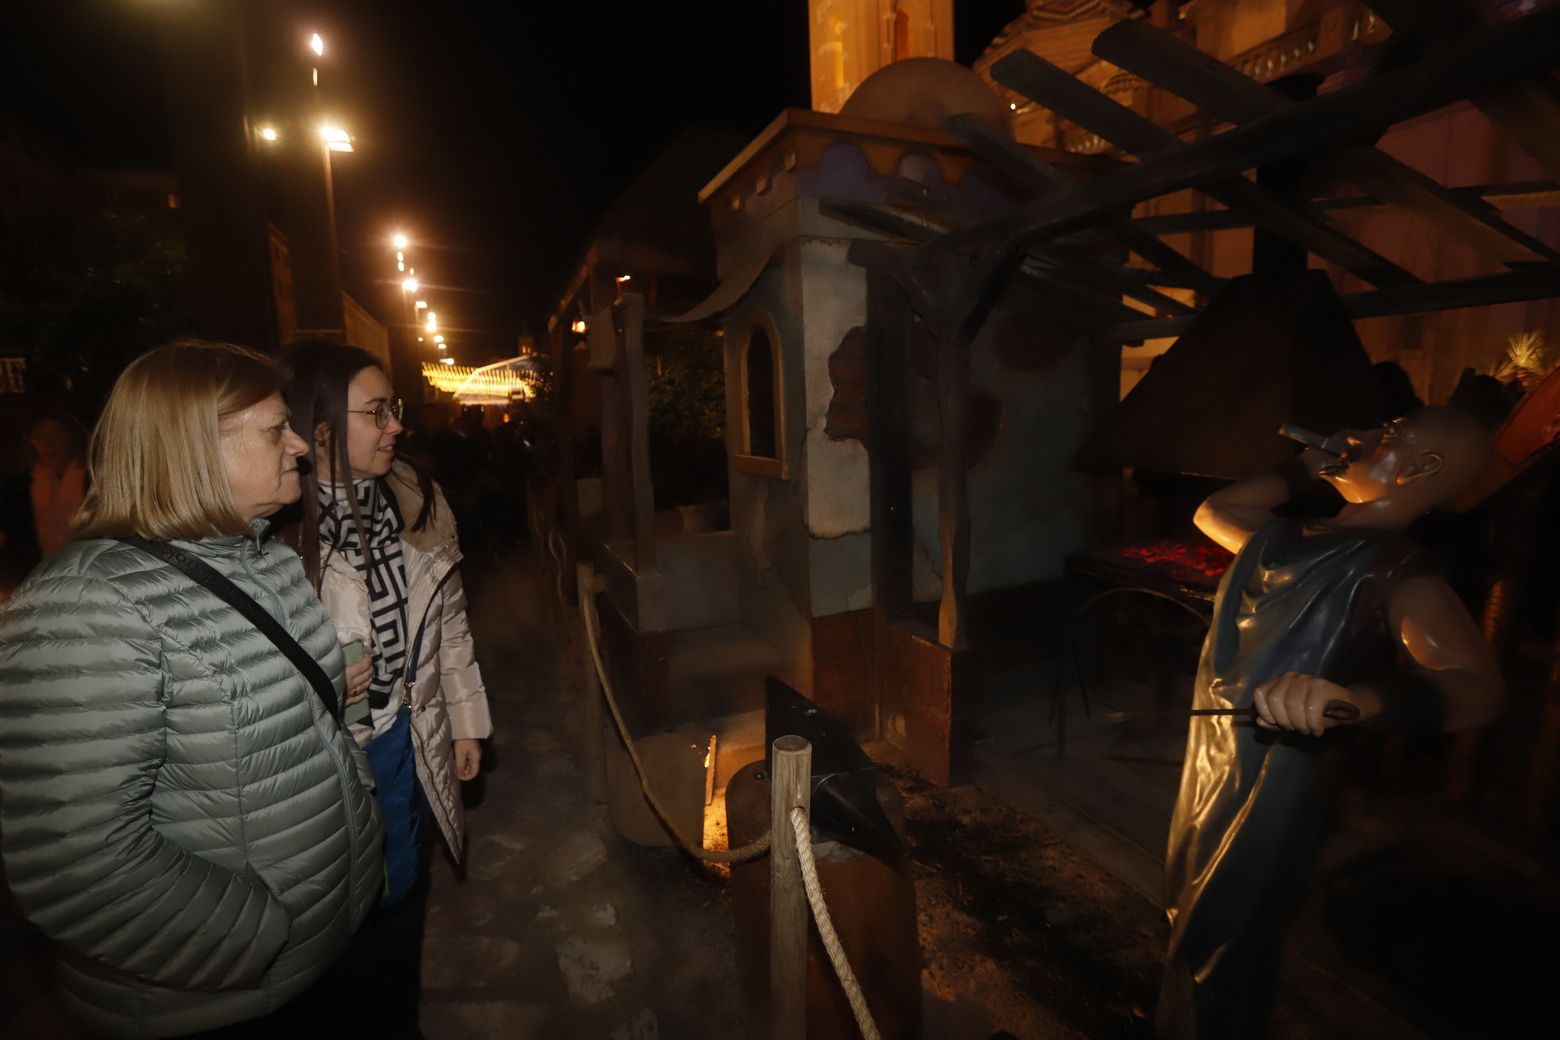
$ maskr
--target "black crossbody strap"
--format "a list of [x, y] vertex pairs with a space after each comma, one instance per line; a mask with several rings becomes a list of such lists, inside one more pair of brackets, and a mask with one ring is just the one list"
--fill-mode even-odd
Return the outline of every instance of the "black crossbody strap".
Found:
[[168, 563], [208, 589], [245, 617], [284, 654], [313, 687], [332, 719], [339, 718], [334, 686], [318, 662], [272, 617], [252, 598], [231, 581], [194, 555], [167, 543], [131, 537], [119, 540]]

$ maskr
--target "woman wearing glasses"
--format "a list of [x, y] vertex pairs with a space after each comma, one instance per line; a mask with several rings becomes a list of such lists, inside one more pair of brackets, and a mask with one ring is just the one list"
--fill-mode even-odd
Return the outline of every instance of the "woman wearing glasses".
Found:
[[350, 660], [361, 654], [363, 663], [349, 673], [345, 720], [371, 762], [386, 829], [386, 892], [353, 945], [369, 1004], [399, 1031], [416, 1030], [423, 920], [427, 901], [428, 854], [435, 826], [458, 862], [463, 852], [464, 824], [459, 782], [473, 779], [480, 769], [481, 741], [491, 733], [490, 715], [467, 621], [456, 528], [444, 497], [424, 472], [395, 453], [402, 407], [375, 358], [359, 348], [321, 341], [295, 343], [282, 360], [293, 427], [310, 442], [312, 469], [302, 477], [301, 519], [291, 534], [308, 574], [333, 620]]

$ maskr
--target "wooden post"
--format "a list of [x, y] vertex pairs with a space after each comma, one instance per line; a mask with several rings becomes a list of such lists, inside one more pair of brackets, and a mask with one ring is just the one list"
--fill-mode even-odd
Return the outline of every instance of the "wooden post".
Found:
[[805, 1040], [807, 1002], [806, 973], [809, 932], [808, 903], [800, 871], [795, 838], [790, 819], [790, 810], [797, 805], [810, 812], [811, 746], [806, 739], [789, 734], [773, 741], [771, 770], [770, 929], [770, 1035], [773, 1040]]
[[[557, 431], [555, 462], [557, 466], [559, 505], [555, 522], [562, 527], [563, 558], [557, 563], [560, 569], [559, 584], [566, 588], [566, 579], [581, 539], [578, 488], [575, 469], [575, 392], [576, 363], [571, 333], [566, 317], [561, 316], [552, 332], [551, 341], [554, 381], [553, 408]], [[559, 603], [560, 616], [566, 611], [566, 604]]]
[[871, 500], [872, 592], [874, 610], [881, 621], [890, 622], [902, 616], [910, 608], [914, 537], [911, 521], [912, 503], [912, 454], [908, 399], [907, 300], [886, 271], [867, 269], [867, 342], [869, 361], [868, 407], [869, 427], [869, 481]]
[[[585, 611], [595, 609], [596, 578], [592, 562], [580, 562], [576, 565], [578, 602], [581, 613], [581, 643], [584, 653], [584, 666], [582, 688], [583, 701], [582, 708], [583, 763], [589, 795], [594, 803], [601, 804], [606, 802], [606, 791], [601, 734], [602, 720], [601, 687], [589, 641], [589, 632], [584, 623]], [[601, 654], [605, 662], [604, 649]]]
[[635, 552], [634, 569], [637, 576], [656, 572], [655, 546], [652, 530], [654, 507], [648, 433], [649, 410], [647, 373], [645, 369], [644, 342], [645, 306], [640, 294], [624, 294], [621, 309], [623, 324], [623, 376], [627, 391], [626, 413], [629, 454], [629, 485], [631, 500], [631, 529]]

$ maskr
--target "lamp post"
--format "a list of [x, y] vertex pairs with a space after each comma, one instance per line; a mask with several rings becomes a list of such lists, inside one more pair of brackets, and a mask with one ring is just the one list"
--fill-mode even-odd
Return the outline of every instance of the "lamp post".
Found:
[[175, 170], [179, 180], [180, 216], [189, 262], [193, 331], [200, 336], [266, 347], [276, 341], [276, 323], [264, 205], [254, 157], [248, 37], [254, 12], [249, 5], [219, 4], [172, 5], [161, 13], [162, 71]]
[[276, 149], [288, 260], [292, 275], [294, 307], [298, 334], [338, 340], [346, 339], [346, 315], [343, 300], [334, 185], [333, 153], [353, 151], [352, 138], [344, 127], [326, 116], [319, 95], [319, 66], [326, 52], [325, 40], [317, 32], [300, 43], [296, 35], [277, 36], [277, 65], [273, 74], [279, 104], [296, 117], [281, 128], [272, 128], [278, 138], [260, 135]]

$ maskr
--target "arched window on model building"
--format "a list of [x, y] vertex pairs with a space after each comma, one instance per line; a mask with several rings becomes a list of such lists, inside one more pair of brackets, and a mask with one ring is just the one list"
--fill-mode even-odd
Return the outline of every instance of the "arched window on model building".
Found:
[[745, 422], [745, 454], [766, 458], [778, 458], [776, 382], [774, 352], [769, 336], [762, 327], [755, 327], [750, 335], [744, 354]]

